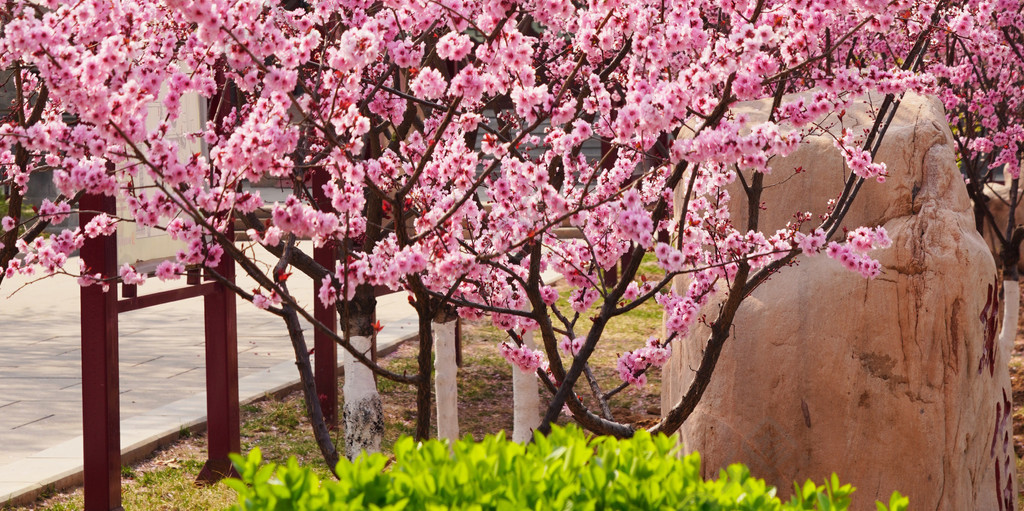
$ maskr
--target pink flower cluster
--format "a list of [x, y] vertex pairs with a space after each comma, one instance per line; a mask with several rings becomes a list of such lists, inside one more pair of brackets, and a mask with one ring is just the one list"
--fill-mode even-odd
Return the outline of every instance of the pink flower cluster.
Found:
[[103, 212], [90, 220], [82, 230], [87, 238], [95, 238], [99, 236], [108, 236], [115, 233], [117, 221]]
[[618, 358], [617, 369], [620, 379], [626, 383], [640, 387], [644, 386], [647, 381], [646, 372], [649, 367], [661, 367], [668, 361], [671, 355], [671, 346], [661, 344], [657, 339], [652, 337], [648, 339], [644, 347], [625, 353]]
[[665, 310], [665, 329], [666, 333], [676, 333], [680, 335], [685, 335], [693, 325], [698, 318], [700, 307], [697, 302], [688, 296], [680, 296], [672, 292], [657, 295], [655, 299]]
[[589, 309], [596, 301], [599, 297], [599, 291], [594, 287], [582, 287], [573, 290], [570, 294], [569, 301], [574, 311], [581, 313]]
[[78, 250], [83, 246], [84, 238], [80, 229], [65, 230], [58, 234], [51, 236], [49, 240], [37, 238], [29, 244], [22, 239], [17, 239], [16, 246], [24, 256], [19, 265], [14, 264], [16, 260], [10, 262], [6, 271], [10, 275], [13, 269], [19, 273], [27, 275], [34, 274], [34, 267], [40, 267], [48, 274], [53, 274], [62, 268], [73, 252]]
[[437, 54], [440, 58], [455, 61], [460, 61], [464, 59], [472, 49], [472, 42], [468, 35], [455, 32], [451, 32], [441, 37], [438, 41], [436, 48]]
[[[66, 202], [62, 201], [55, 204], [48, 199], [44, 199], [39, 207], [39, 215], [47, 219], [52, 223], [60, 223], [66, 220], [71, 211], [70, 205]], [[109, 219], [99, 221], [109, 225]]]
[[499, 351], [506, 360], [524, 373], [531, 373], [542, 367], [545, 361], [543, 354], [539, 351], [533, 350], [524, 346], [517, 346], [506, 341], [499, 345]]
[[846, 130], [842, 139], [838, 139], [834, 141], [835, 148], [839, 149], [847, 165], [853, 173], [865, 179], [874, 178], [880, 183], [885, 181], [886, 173], [886, 167], [884, 163], [872, 161], [872, 156], [870, 152], [856, 146], [852, 131]]
[[276, 306], [281, 304], [282, 300], [280, 296], [276, 291], [272, 291], [268, 294], [263, 294], [263, 291], [259, 290], [255, 290], [252, 297], [252, 302], [255, 307], [265, 310], [271, 306]]
[[156, 277], [162, 281], [174, 280], [179, 278], [184, 275], [186, 270], [184, 265], [175, 261], [168, 260], [160, 263], [155, 270]]
[[563, 336], [558, 346], [565, 353], [573, 356], [577, 355], [585, 342], [585, 338], [581, 337], [576, 337], [571, 339], [567, 336]]
[[806, 234], [799, 232], [794, 233], [794, 240], [802, 252], [808, 255], [816, 255], [826, 245], [827, 239], [826, 233], [819, 228], [810, 234]]
[[147, 275], [144, 273], [138, 273], [134, 267], [127, 263], [124, 263], [119, 270], [119, 275], [124, 284], [133, 285], [139, 285], [144, 284], [147, 279]]
[[60, 191], [67, 196], [73, 196], [77, 190], [85, 190], [91, 193], [111, 196], [116, 194], [119, 188], [115, 176], [107, 170], [107, 163], [99, 157], [88, 157], [83, 159], [67, 158], [62, 167], [54, 171], [54, 182]]
[[826, 250], [827, 256], [838, 261], [847, 269], [858, 272], [865, 277], [873, 279], [881, 273], [881, 264], [866, 254], [876, 248], [887, 248], [892, 244], [884, 227], [879, 227], [872, 229], [864, 227], [860, 227], [848, 233], [845, 243], [830, 242]]
[[420, 70], [416, 76], [410, 83], [410, 90], [419, 96], [429, 100], [434, 100], [442, 97], [448, 86], [442, 74], [437, 69], [431, 68], [425, 68]]
[[317, 296], [321, 304], [325, 306], [333, 306], [337, 300], [337, 289], [331, 276], [327, 274], [321, 281]]
[[645, 209], [640, 194], [633, 190], [629, 190], [623, 194], [621, 201], [621, 209], [615, 224], [621, 237], [626, 240], [636, 242], [647, 248], [652, 248], [654, 239], [653, 234], [654, 223], [649, 212]]
[[334, 238], [338, 230], [339, 220], [337, 215], [326, 212], [320, 211], [309, 205], [301, 203], [294, 195], [288, 197], [284, 204], [275, 203], [272, 212], [274, 226], [278, 227], [281, 231], [293, 233], [298, 237], [311, 237], [316, 245], [320, 246], [327, 241]]
[[80, 276], [76, 279], [78, 284], [82, 287], [86, 287], [94, 285], [99, 285], [104, 293], [109, 292], [110, 288], [109, 283], [103, 280], [102, 274], [98, 273], [92, 274], [88, 274], [88, 269], [82, 266]]

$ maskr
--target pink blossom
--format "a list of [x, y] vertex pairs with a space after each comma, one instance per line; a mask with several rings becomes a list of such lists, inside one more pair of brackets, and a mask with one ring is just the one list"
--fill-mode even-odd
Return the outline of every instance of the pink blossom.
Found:
[[180, 263], [168, 260], [160, 263], [155, 270], [156, 277], [163, 281], [172, 280], [176, 279], [185, 273], [185, 267]]
[[544, 286], [540, 288], [541, 297], [545, 304], [550, 305], [554, 305], [558, 301], [559, 297], [559, 293], [554, 287], [550, 286]]
[[590, 308], [599, 296], [599, 292], [594, 287], [589, 287], [587, 288], [580, 288], [572, 291], [569, 298], [572, 308], [577, 312], [583, 312]]
[[423, 42], [415, 45], [410, 41], [397, 41], [389, 44], [389, 50], [395, 64], [402, 68], [414, 67], [422, 58], [424, 50]]
[[697, 319], [700, 308], [697, 302], [689, 295], [702, 292], [707, 288], [696, 279], [689, 289], [686, 296], [680, 296], [672, 292], [656, 296], [656, 301], [665, 309], [665, 330], [667, 334], [675, 333], [681, 335], [687, 334], [694, 323]]
[[472, 65], [468, 65], [459, 72], [452, 80], [448, 92], [451, 95], [457, 97], [464, 97], [467, 102], [472, 103], [479, 101], [483, 96], [487, 84], [480, 72]]
[[272, 225], [265, 230], [261, 241], [260, 239], [261, 244], [268, 246], [276, 246], [280, 243], [283, 232], [277, 225]]
[[105, 213], [101, 213], [93, 217], [86, 225], [83, 229], [85, 236], [89, 238], [95, 238], [101, 236], [108, 236], [114, 234], [116, 231], [116, 221]]
[[640, 294], [640, 286], [636, 281], [632, 281], [627, 287], [623, 295], [623, 299], [629, 301], [635, 300]]
[[873, 279], [881, 273], [881, 266], [879, 262], [871, 258], [863, 251], [854, 245], [850, 244], [840, 244], [832, 241], [826, 251], [826, 256], [839, 262], [847, 269], [861, 273], [864, 277]]
[[18, 273], [21, 268], [21, 260], [16, 259], [12, 259], [8, 264], [7, 268], [4, 270], [5, 278], [11, 278]]
[[66, 202], [53, 203], [48, 199], [44, 199], [38, 209], [40, 216], [46, 217], [52, 223], [61, 223], [66, 219], [71, 210], [70, 205]]
[[660, 367], [666, 363], [671, 355], [671, 348], [663, 345], [654, 337], [648, 339], [644, 347], [625, 353], [618, 359], [617, 368], [620, 378], [625, 382], [640, 388], [647, 382], [645, 371], [650, 367]]
[[433, 68], [422, 68], [410, 83], [410, 89], [413, 93], [425, 99], [432, 100], [437, 99], [442, 97], [447, 86], [443, 76], [439, 71]]
[[657, 258], [659, 266], [668, 272], [679, 272], [685, 269], [686, 259], [682, 252], [665, 243], [659, 243], [655, 245], [655, 254]]
[[521, 371], [525, 373], [530, 373], [534, 372], [544, 364], [544, 358], [541, 352], [522, 346], [517, 346], [508, 342], [504, 342], [499, 345], [499, 351], [504, 358]]
[[468, 35], [454, 32], [449, 32], [440, 38], [437, 43], [436, 50], [437, 54], [440, 58], [455, 61], [462, 61], [470, 51], [472, 47], [472, 43]]
[[794, 234], [794, 238], [797, 242], [797, 246], [807, 255], [813, 255], [818, 253], [825, 244], [826, 240], [826, 233], [820, 228], [808, 235], [798, 232]]
[[624, 382], [640, 388], [646, 384], [647, 380], [646, 374], [643, 372], [647, 366], [640, 357], [631, 352], [627, 352], [618, 359], [617, 365], [617, 369], [620, 379]]
[[[354, 297], [356, 292], [356, 288], [360, 285], [367, 282], [367, 277], [369, 273], [369, 263], [364, 259], [359, 259], [353, 258], [343, 264], [339, 262], [336, 267], [334, 278], [340, 283], [343, 294], [346, 301], [351, 301]], [[325, 282], [329, 278], [325, 276]]]
[[884, 182], [886, 167], [884, 163], [876, 162], [872, 161], [871, 152], [854, 147], [855, 143], [851, 132], [847, 132], [842, 141], [838, 140], [835, 141], [835, 147], [839, 149], [849, 168], [854, 174], [864, 178], [870, 178], [874, 177], [878, 182]]
[[[252, 301], [253, 305], [260, 309], [265, 310], [276, 303], [274, 299], [275, 294], [272, 292], [270, 297], [267, 296], [258, 291], [253, 294]], [[276, 301], [279, 303], [279, 300]]]
[[582, 347], [585, 340], [583, 337], [570, 338], [564, 335], [558, 346], [565, 353], [573, 356], [577, 355]]
[[337, 291], [330, 276], [326, 276], [322, 279], [318, 293], [318, 298], [322, 306], [333, 306], [337, 299]]
[[136, 269], [127, 263], [124, 263], [119, 270], [119, 275], [124, 284], [133, 285], [140, 285], [145, 283], [147, 276], [143, 273], [137, 273]]
[[77, 283], [82, 287], [88, 287], [92, 285], [100, 285], [104, 293], [109, 292], [109, 284], [103, 281], [102, 274], [98, 273], [93, 274], [83, 274], [77, 278]]

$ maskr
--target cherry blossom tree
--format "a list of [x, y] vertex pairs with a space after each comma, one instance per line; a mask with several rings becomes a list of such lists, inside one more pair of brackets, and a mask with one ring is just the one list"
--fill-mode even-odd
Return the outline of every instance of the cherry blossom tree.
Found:
[[[60, 268], [66, 260], [65, 253], [78, 248], [77, 246], [58, 246], [54, 252], [43, 252], [43, 256], [23, 261], [16, 259], [20, 247], [35, 242], [50, 224], [62, 222], [75, 204], [76, 198], [58, 197], [54, 200], [44, 199], [39, 205], [31, 205], [26, 201], [30, 163], [39, 157], [39, 153], [32, 153], [25, 145], [8, 140], [0, 154], [0, 165], [3, 169], [0, 196], [0, 256], [0, 267], [7, 271], [0, 272], [0, 282], [19, 271], [34, 272], [36, 261], [48, 270]], [[0, 140], [9, 137], [13, 128], [30, 129], [39, 122], [48, 100], [48, 89], [37, 81], [34, 76], [22, 74], [16, 65], [14, 68], [0, 74], [0, 100]], [[5, 22], [7, 13], [1, 13], [0, 23]]]
[[[0, 153], [10, 179], [50, 167], [65, 198], [85, 193], [123, 196], [131, 212], [125, 219], [99, 215], [85, 227], [18, 248], [49, 272], [50, 252], [66, 259], [83, 238], [108, 234], [122, 221], [163, 229], [188, 247], [156, 269], [156, 278], [173, 279], [192, 266], [213, 267], [226, 256], [260, 284], [257, 290], [234, 288], [239, 296], [283, 318], [290, 329], [314, 423], [319, 415], [300, 318], [328, 332], [288, 291], [291, 266], [324, 284], [318, 300], [342, 314], [338, 345], [372, 373], [417, 387], [417, 437], [430, 434], [433, 328], [454, 318], [486, 319], [510, 336], [497, 349], [524, 374], [535, 374], [550, 394], [540, 431], [566, 410], [576, 422], [597, 433], [630, 436], [635, 427], [615, 420], [606, 401], [630, 385], [644, 385], [647, 370], [665, 363], [674, 340], [700, 321], [712, 327], [697, 377], [683, 398], [651, 430], [671, 433], [690, 415], [708, 384], [737, 309], [745, 296], [771, 276], [782, 278], [798, 253], [833, 258], [869, 279], [880, 272], [869, 251], [888, 245], [886, 232], [874, 226], [840, 230], [842, 219], [865, 179], [885, 180], [886, 169], [872, 159], [904, 91], [937, 92], [936, 80], [920, 68], [937, 33], [953, 31], [939, 15], [944, 3], [910, 0], [591, 1], [551, 0], [331, 0], [276, 3], [259, 0], [59, 1], [8, 2], [0, 50], [0, 68], [12, 68], [46, 100], [33, 123], [5, 122]], [[804, 214], [784, 229], [764, 233], [757, 225], [762, 203], [763, 178], [773, 158], [793, 152], [804, 136], [823, 132], [820, 122], [869, 92], [883, 96], [874, 125], [863, 133], [847, 130], [834, 141], [850, 169], [844, 190], [821, 220]], [[370, 360], [364, 340], [373, 333], [373, 285], [407, 292], [419, 318], [418, 372], [397, 374]], [[641, 340], [617, 362], [621, 382], [599, 382], [589, 362], [607, 326], [652, 299], [666, 312], [665, 338]], [[208, 154], [182, 154], [167, 132], [185, 93], [210, 98], [210, 123], [190, 136], [207, 144]], [[250, 246], [232, 242], [233, 217], [245, 220], [251, 241], [280, 259], [269, 272], [252, 261]], [[271, 206], [245, 185], [268, 177], [289, 179], [293, 195]], [[771, 97], [768, 121], [754, 125], [730, 108], [738, 102]], [[339, 247], [335, 267], [323, 267], [296, 245], [299, 238]], [[82, 284], [143, 281], [137, 269], [125, 265], [118, 276], [81, 272]], [[559, 290], [540, 279], [545, 270], [562, 275], [571, 307], [558, 307]], [[665, 274], [654, 281], [637, 277], [644, 256], [653, 257]], [[155, 129], [147, 127], [148, 104], [159, 99], [168, 113]], [[338, 456], [320, 420], [316, 437], [330, 466]], [[128, 185], [141, 175], [157, 183], [143, 190]], [[7, 163], [19, 147], [28, 152], [20, 166]], [[578, 238], [556, 236], [563, 223], [577, 230]], [[690, 284], [680, 293], [669, 284], [682, 275]], [[253, 215], [261, 206], [272, 212], [266, 224]], [[747, 211], [744, 223], [730, 219], [737, 207]], [[738, 181], [742, 193], [732, 197], [725, 187]], [[604, 278], [623, 259], [618, 280]]]
[[990, 2], [973, 1], [950, 7], [941, 13], [949, 29], [936, 38], [928, 68], [939, 80], [940, 92], [956, 141], [959, 160], [969, 194], [975, 206], [977, 229], [995, 245], [1003, 276], [1004, 316], [1000, 344], [1011, 350], [1015, 339], [1020, 297], [1019, 282], [1020, 244], [1024, 237], [1024, 228], [1018, 225], [1017, 212], [1020, 200], [1020, 165], [1022, 144], [1024, 140], [1024, 76], [1021, 71], [1024, 63], [1024, 19], [1020, 7]]

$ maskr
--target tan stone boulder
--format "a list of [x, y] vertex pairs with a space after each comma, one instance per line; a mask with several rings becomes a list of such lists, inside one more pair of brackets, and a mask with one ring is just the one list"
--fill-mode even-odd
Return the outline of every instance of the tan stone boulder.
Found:
[[[857, 488], [853, 509], [868, 509], [897, 490], [911, 498], [911, 509], [997, 510], [1001, 487], [1015, 503], [1014, 464], [1010, 436], [1008, 354], [995, 343], [998, 285], [993, 258], [974, 226], [973, 210], [954, 160], [951, 134], [938, 101], [910, 95], [901, 105], [878, 157], [888, 164], [887, 183], [867, 182], [843, 224], [850, 227], [884, 225], [893, 241], [891, 249], [876, 252], [884, 273], [869, 281], [824, 256], [804, 257], [759, 288], [743, 303], [704, 399], [680, 431], [686, 450], [702, 452], [707, 475], [732, 462], [742, 462], [789, 496], [793, 481], [811, 479], [819, 482], [834, 472]], [[766, 188], [761, 226], [770, 231], [782, 226], [798, 211], [824, 212], [827, 199], [839, 196], [846, 173], [830, 137], [814, 137], [787, 158], [773, 162], [767, 185], [787, 180], [786, 185]], [[663, 378], [663, 411], [679, 400], [692, 379], [709, 332], [702, 326], [678, 343]], [[866, 102], [843, 118], [846, 127], [871, 126]], [[768, 106], [763, 102], [741, 106], [752, 113]], [[799, 166], [806, 172], [794, 175], [792, 169]]]

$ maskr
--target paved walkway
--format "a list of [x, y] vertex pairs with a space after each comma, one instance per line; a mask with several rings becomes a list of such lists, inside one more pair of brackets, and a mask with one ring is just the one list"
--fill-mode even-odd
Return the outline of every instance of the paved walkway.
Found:
[[[15, 292], [25, 280], [5, 280], [0, 288], [0, 506], [33, 499], [42, 489], [80, 484], [82, 467], [79, 287], [72, 278], [58, 277], [36, 282]], [[121, 446], [127, 460], [141, 458], [160, 445], [176, 439], [180, 429], [205, 423], [203, 299], [194, 298], [119, 315]], [[299, 380], [285, 326], [279, 318], [238, 300], [239, 394], [244, 403], [295, 384]], [[378, 335], [378, 348], [384, 350], [416, 335], [415, 313], [402, 292], [378, 299], [378, 316], [384, 328]], [[297, 273], [288, 283], [295, 296], [312, 304], [312, 282]], [[181, 286], [185, 282], [165, 283], [152, 279], [139, 289], [140, 295]], [[256, 285], [239, 279], [243, 288], [250, 289]], [[78, 262], [72, 259], [67, 267], [78, 268]]]

